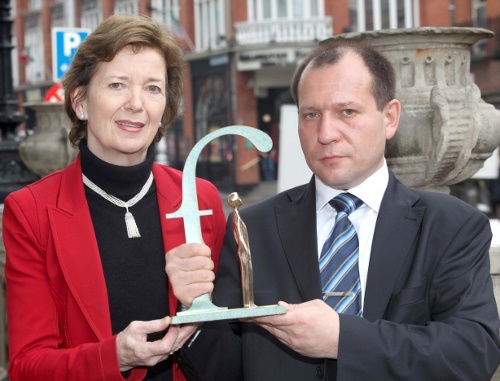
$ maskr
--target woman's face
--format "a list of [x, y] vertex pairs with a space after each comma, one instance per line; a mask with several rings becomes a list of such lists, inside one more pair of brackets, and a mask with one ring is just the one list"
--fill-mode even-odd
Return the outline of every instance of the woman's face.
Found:
[[[87, 120], [87, 137], [89, 149], [102, 160], [115, 165], [127, 166], [139, 164], [145, 160], [147, 150], [157, 133], [166, 105], [166, 63], [164, 57], [154, 49], [144, 48], [135, 54], [131, 47], [126, 47], [116, 55], [111, 62], [101, 62], [89, 85], [86, 98], [79, 103], [74, 105], [77, 116]], [[73, 96], [77, 96], [78, 88]]]

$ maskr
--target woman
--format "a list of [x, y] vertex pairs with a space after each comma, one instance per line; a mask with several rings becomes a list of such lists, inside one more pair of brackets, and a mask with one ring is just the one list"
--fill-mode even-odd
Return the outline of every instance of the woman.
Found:
[[[165, 215], [180, 207], [182, 172], [154, 163], [155, 144], [178, 114], [182, 91], [183, 60], [182, 53], [171, 34], [150, 19], [142, 16], [118, 15], [107, 19], [81, 44], [63, 83], [65, 94], [64, 107], [71, 123], [70, 140], [80, 151], [77, 159], [66, 168], [9, 195], [5, 201], [3, 229], [7, 256], [6, 268], [10, 363], [9, 374], [11, 380], [184, 380], [173, 355], [197, 328], [193, 325], [169, 327], [169, 316], [175, 314], [179, 303], [190, 304], [190, 300], [177, 300], [174, 294], [176, 283], [165, 273], [165, 253], [185, 243], [183, 219], [166, 219]], [[207, 246], [205, 272], [212, 277], [225, 230], [225, 219], [218, 190], [209, 182], [198, 179], [197, 186], [200, 208], [213, 210], [213, 215], [201, 218], [203, 239]], [[200, 288], [199, 293], [212, 291]]]

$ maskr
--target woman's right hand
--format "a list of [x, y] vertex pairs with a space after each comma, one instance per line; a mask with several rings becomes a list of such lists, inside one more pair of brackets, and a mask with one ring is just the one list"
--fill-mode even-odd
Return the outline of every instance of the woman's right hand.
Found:
[[174, 294], [181, 304], [189, 308], [193, 300], [200, 295], [207, 293], [211, 294], [213, 290], [213, 282], [215, 278], [214, 269], [214, 264], [211, 258], [211, 251], [210, 247], [204, 244], [194, 243], [183, 244], [167, 252], [165, 256], [166, 264], [166, 272]]

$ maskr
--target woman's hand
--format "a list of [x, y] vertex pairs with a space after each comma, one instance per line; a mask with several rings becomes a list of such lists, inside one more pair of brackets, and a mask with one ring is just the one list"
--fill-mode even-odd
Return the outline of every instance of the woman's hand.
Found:
[[167, 252], [165, 256], [166, 262], [166, 271], [175, 296], [183, 305], [187, 307], [191, 306], [193, 299], [203, 294], [213, 292], [213, 282], [215, 278], [214, 270], [214, 264], [211, 258], [211, 249], [207, 245], [196, 243], [183, 244]]
[[[172, 354], [183, 346], [183, 345], [196, 330], [198, 324], [188, 324], [180, 326], [169, 326], [170, 322], [170, 316], [165, 318], [151, 321], [133, 321], [121, 332], [117, 335], [116, 344], [118, 360], [121, 372], [140, 366], [153, 366], [166, 359]], [[147, 335], [153, 333], [160, 332], [165, 330], [169, 328], [165, 336], [160, 340], [152, 342], [147, 342]]]

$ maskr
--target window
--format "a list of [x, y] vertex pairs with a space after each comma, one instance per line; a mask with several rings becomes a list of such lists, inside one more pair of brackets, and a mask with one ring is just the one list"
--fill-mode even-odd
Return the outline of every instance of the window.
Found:
[[226, 45], [225, 14], [225, 0], [195, 0], [194, 8], [195, 20], [196, 50], [199, 51], [204, 51], [211, 50], [223, 47]]
[[[310, 14], [310, 12], [305, 11], [304, 2], [303, 0], [293, 0], [293, 18], [296, 19], [302, 18], [306, 16], [307, 16], [308, 13]], [[310, 3], [316, 3], [318, 2], [312, 1]]]
[[241, 45], [250, 44], [291, 43], [302, 41], [320, 41], [332, 35], [332, 17], [324, 17], [324, 0], [247, 0], [248, 14], [248, 20], [244, 22], [235, 23], [236, 35], [236, 42]]
[[100, 23], [102, 20], [102, 0], [82, 0], [82, 9], [81, 24], [82, 28], [87, 28], [93, 31]]
[[272, 12], [273, 14], [271, 7], [271, 2], [267, 1], [263, 3], [263, 19], [271, 19], [272, 17]]
[[287, 0], [278, 0], [278, 12], [277, 17], [280, 19], [284, 19], [286, 18], [288, 13], [287, 10]]
[[178, 22], [180, 14], [179, 13], [179, 7], [178, 0], [152, 0], [149, 7], [152, 13], [152, 17], [158, 21], [163, 23], [167, 25], [172, 28], [174, 24]]
[[351, 21], [350, 30], [360, 32], [368, 30], [390, 29], [399, 28], [410, 28], [419, 26], [419, 0], [349, 0], [350, 15]]
[[28, 11], [40, 11], [41, 9], [41, 0], [28, 0]]
[[116, 0], [115, 3], [115, 13], [118, 14], [138, 14], [138, 0]]
[[[472, 0], [472, 10], [473, 26], [483, 28], [489, 29], [486, 11], [486, 0]], [[486, 57], [487, 52], [488, 40], [484, 39], [477, 42], [472, 46], [472, 50], [474, 58]]]
[[320, 8], [318, 2], [314, 1], [310, 3], [311, 9], [311, 16], [314, 17], [318, 17], [323, 15], [323, 12], [320, 12]]
[[26, 78], [28, 83], [37, 83], [45, 80], [45, 73], [43, 41], [42, 35], [40, 32], [41, 28], [40, 19], [40, 11], [35, 12], [30, 12], [25, 15], [25, 52], [27, 61], [26, 72]]
[[487, 28], [488, 26], [486, 10], [486, 1], [484, 0], [473, 0], [472, 5], [473, 18], [473, 22], [475, 27]]
[[324, 13], [324, 0], [250, 0], [247, 5], [248, 7], [249, 21], [275, 20], [284, 19], [305, 19], [323, 17]]
[[69, 21], [65, 19], [65, 8], [63, 3], [62, 2], [58, 2], [53, 4], [51, 18], [52, 18], [51, 23], [52, 27], [62, 27], [73, 26], [73, 24], [67, 22]]

